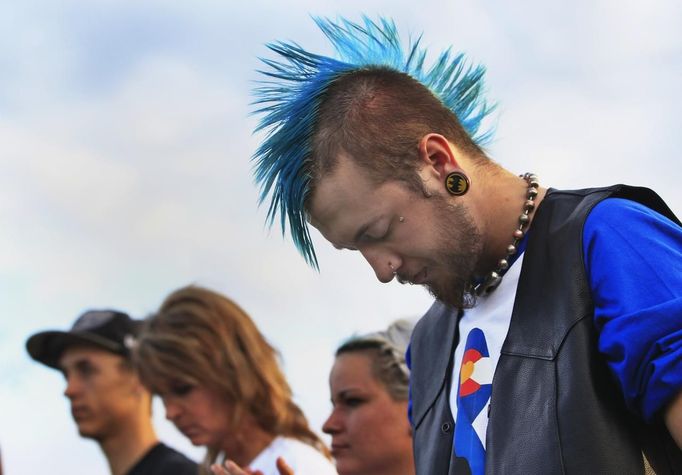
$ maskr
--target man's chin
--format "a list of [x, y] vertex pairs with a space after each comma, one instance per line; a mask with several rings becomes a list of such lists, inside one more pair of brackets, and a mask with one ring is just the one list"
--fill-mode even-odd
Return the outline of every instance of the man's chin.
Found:
[[91, 439], [98, 440], [102, 439], [102, 435], [98, 429], [84, 425], [78, 425], [78, 432], [81, 437]]
[[[445, 286], [437, 286], [433, 284], [426, 284], [425, 287], [434, 298], [459, 310], [469, 308], [473, 306], [473, 302], [471, 294], [462, 289], [467, 288], [464, 284]], [[451, 289], [460, 289], [457, 293]]]
[[87, 439], [91, 439], [97, 441], [99, 441], [102, 437], [98, 434], [93, 432], [85, 431], [79, 431], [79, 434], [81, 438]]

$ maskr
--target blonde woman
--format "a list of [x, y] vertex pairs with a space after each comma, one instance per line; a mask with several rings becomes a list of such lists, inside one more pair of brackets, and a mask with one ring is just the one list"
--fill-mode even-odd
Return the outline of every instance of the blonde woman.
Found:
[[135, 359], [142, 381], [164, 401], [167, 417], [195, 446], [205, 446], [208, 452], [199, 473], [210, 474], [210, 465], [228, 461], [257, 470], [265, 475], [277, 475], [276, 459], [282, 456], [297, 474], [331, 475], [336, 473], [326, 448], [316, 434], [310, 429], [303, 413], [293, 401], [291, 391], [278, 364], [276, 352], [264, 338], [248, 315], [232, 300], [208, 289], [191, 286], [177, 290], [167, 297], [158, 312], [148, 319], [137, 344]]
[[[412, 448], [411, 430], [407, 415], [409, 371], [405, 362], [405, 351], [414, 325], [405, 320], [397, 320], [387, 330], [350, 338], [336, 350], [336, 358], [329, 377], [331, 397], [333, 408], [322, 430], [332, 436], [332, 452], [339, 475], [415, 475], [415, 469]], [[231, 462], [219, 467], [214, 467], [214, 475], [258, 475], [257, 471], [242, 468]], [[301, 475], [299, 471], [287, 466], [281, 458], [278, 462], [279, 475]]]
[[414, 325], [405, 320], [397, 320], [387, 330], [351, 338], [337, 349], [335, 361], [330, 373], [329, 382], [333, 408], [322, 430], [331, 436], [332, 453], [339, 475], [415, 475], [411, 430], [407, 415], [409, 374], [405, 361], [405, 352]]

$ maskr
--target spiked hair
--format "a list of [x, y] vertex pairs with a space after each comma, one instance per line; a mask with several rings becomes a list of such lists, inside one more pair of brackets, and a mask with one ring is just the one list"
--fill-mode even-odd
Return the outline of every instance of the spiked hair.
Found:
[[364, 16], [361, 24], [342, 19], [335, 22], [328, 19], [313, 18], [336, 51], [337, 59], [308, 52], [296, 43], [274, 42], [266, 46], [281, 57], [279, 61], [260, 58], [268, 69], [259, 71], [268, 78], [260, 81], [255, 89], [255, 113], [263, 115], [255, 131], [266, 131], [266, 137], [253, 156], [255, 180], [260, 187], [259, 204], [271, 197], [266, 221], [270, 227], [279, 215], [283, 235], [288, 221], [294, 243], [308, 264], [319, 270], [318, 262], [309, 232], [305, 203], [311, 191], [314, 140], [321, 106], [330, 87], [343, 76], [353, 72], [378, 68], [406, 74], [426, 87], [455, 117], [476, 146], [487, 143], [493, 131], [479, 132], [482, 119], [495, 108], [487, 104], [482, 96], [484, 67], [467, 65], [463, 54], [454, 54], [448, 49], [442, 52], [431, 67], [425, 67], [426, 50], [420, 46], [421, 35], [404, 49], [393, 20], [381, 18], [376, 22]]

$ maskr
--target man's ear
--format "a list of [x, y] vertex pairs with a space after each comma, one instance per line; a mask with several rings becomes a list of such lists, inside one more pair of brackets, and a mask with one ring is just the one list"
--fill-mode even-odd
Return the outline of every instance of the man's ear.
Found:
[[119, 369], [126, 382], [125, 384], [129, 387], [130, 392], [138, 396], [148, 391], [142, 383], [138, 374], [135, 368], [133, 367], [132, 362], [126, 360], [122, 362], [122, 363]]
[[444, 136], [434, 133], [430, 133], [423, 136], [419, 143], [419, 158], [422, 164], [422, 172], [429, 174], [434, 174], [437, 179], [442, 179], [452, 171], [460, 168], [455, 157], [455, 152], [452, 146]]
[[134, 395], [139, 398], [142, 397], [151, 397], [149, 389], [140, 381], [138, 376], [136, 374], [134, 378], [131, 382], [131, 388]]

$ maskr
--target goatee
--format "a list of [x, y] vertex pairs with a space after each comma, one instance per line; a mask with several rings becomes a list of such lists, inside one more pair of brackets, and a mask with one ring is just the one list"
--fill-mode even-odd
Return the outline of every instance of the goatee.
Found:
[[473, 289], [474, 271], [483, 247], [480, 231], [467, 209], [462, 204], [453, 204], [440, 195], [433, 196], [436, 207], [436, 221], [438, 225], [438, 239], [441, 250], [438, 257], [439, 264], [445, 271], [445, 276], [437, 281], [426, 284], [428, 291], [437, 299], [458, 309], [472, 308], [476, 302], [476, 295]]

